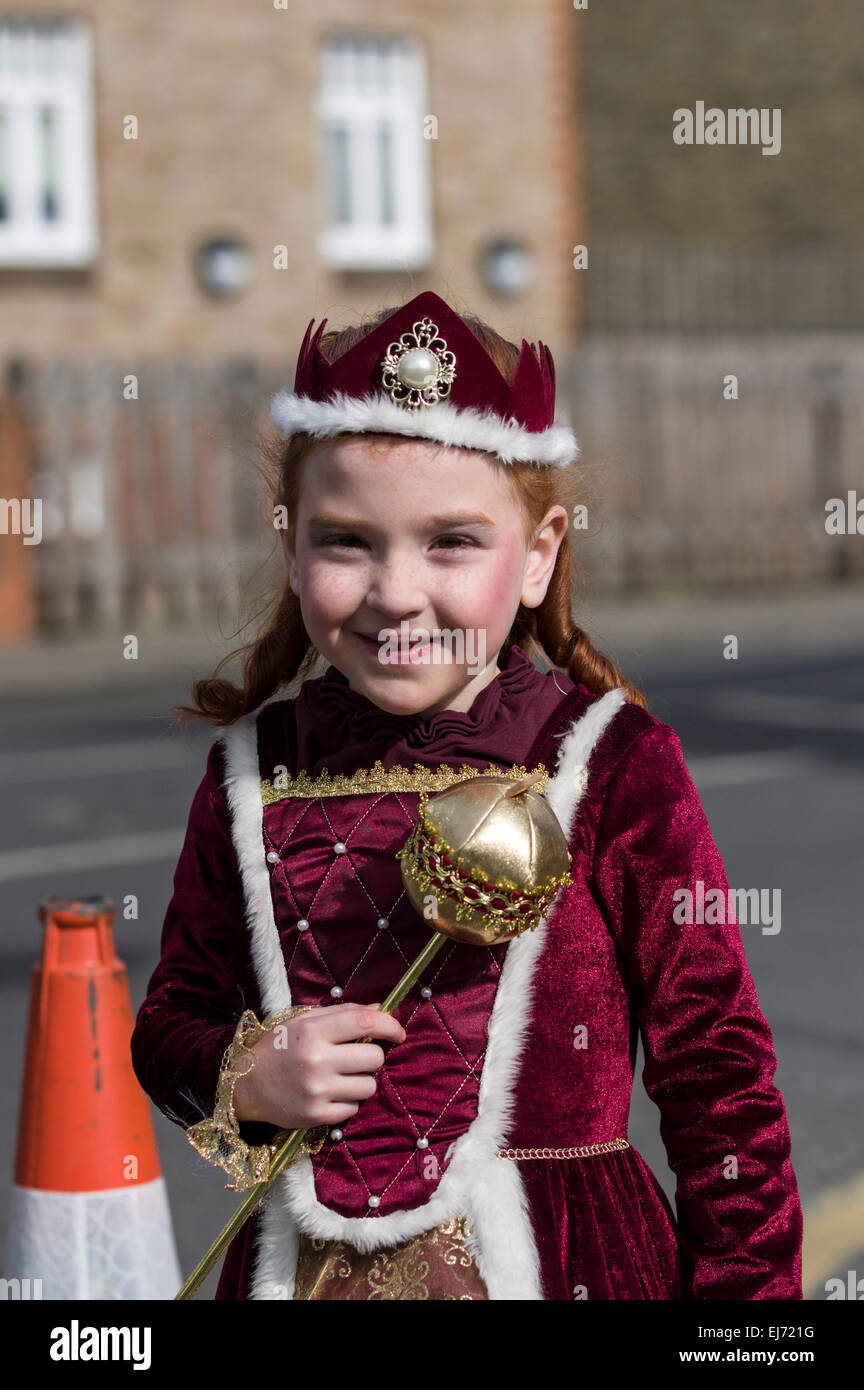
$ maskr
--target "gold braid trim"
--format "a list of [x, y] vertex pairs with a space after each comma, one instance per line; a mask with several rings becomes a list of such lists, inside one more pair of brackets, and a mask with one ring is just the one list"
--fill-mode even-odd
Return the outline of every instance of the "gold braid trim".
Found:
[[[223, 1054], [217, 1085], [216, 1102], [213, 1117], [186, 1128], [186, 1137], [199, 1154], [211, 1163], [222, 1168], [235, 1182], [226, 1184], [226, 1190], [241, 1192], [250, 1190], [267, 1178], [271, 1161], [285, 1135], [280, 1131], [277, 1141], [252, 1147], [241, 1138], [233, 1103], [234, 1089], [239, 1078], [250, 1071], [256, 1060], [251, 1048], [265, 1032], [270, 1032], [277, 1025], [320, 1006], [316, 1005], [300, 1005], [286, 1008], [260, 1022], [252, 1010], [244, 1011], [238, 1023], [232, 1042]], [[295, 1155], [286, 1166], [302, 1153], [317, 1153], [328, 1133], [326, 1124], [310, 1130]]]
[[537, 1148], [500, 1150], [496, 1156], [501, 1159], [520, 1160], [543, 1159], [562, 1159], [587, 1157], [597, 1154], [621, 1151], [630, 1147], [628, 1141], [623, 1138], [617, 1138], [609, 1141], [567, 1148]]
[[411, 770], [401, 764], [385, 770], [380, 759], [376, 759], [371, 769], [361, 768], [351, 774], [332, 774], [326, 768], [313, 780], [304, 769], [295, 777], [278, 775], [275, 782], [262, 778], [260, 785], [263, 805], [269, 805], [289, 797], [298, 798], [381, 793], [400, 791], [438, 791], [470, 778], [493, 775], [521, 779], [536, 770], [544, 774], [537, 784], [537, 789], [542, 791], [549, 779], [549, 772], [541, 762], [535, 770], [515, 765], [508, 768], [492, 763], [485, 768], [477, 768], [464, 763], [458, 768], [443, 764], [435, 769], [416, 762]]

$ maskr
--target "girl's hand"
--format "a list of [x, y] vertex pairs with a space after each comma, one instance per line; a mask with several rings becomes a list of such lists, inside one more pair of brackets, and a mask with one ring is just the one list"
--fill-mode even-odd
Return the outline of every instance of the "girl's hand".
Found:
[[264, 1121], [288, 1130], [340, 1123], [357, 1113], [361, 1101], [375, 1094], [377, 1083], [374, 1075], [386, 1058], [380, 1045], [355, 1041], [368, 1035], [397, 1043], [405, 1040], [405, 1029], [390, 1015], [381, 1015], [379, 1002], [372, 1005], [344, 1004], [320, 1007], [287, 1022], [262, 1036], [251, 1049], [256, 1059], [249, 1072], [239, 1078], [234, 1087], [234, 1108], [238, 1121]]

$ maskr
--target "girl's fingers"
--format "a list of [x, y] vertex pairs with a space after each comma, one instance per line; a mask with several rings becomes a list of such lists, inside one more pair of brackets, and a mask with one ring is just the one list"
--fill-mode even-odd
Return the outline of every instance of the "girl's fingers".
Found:
[[377, 1082], [375, 1077], [364, 1074], [359, 1074], [351, 1076], [337, 1076], [333, 1078], [332, 1084], [328, 1089], [328, 1100], [330, 1104], [346, 1103], [358, 1104], [374, 1095], [377, 1088]]
[[370, 1043], [346, 1042], [338, 1046], [333, 1059], [334, 1070], [341, 1075], [353, 1075], [359, 1073], [373, 1073], [383, 1065], [385, 1058], [383, 1050], [379, 1045]]
[[406, 1035], [401, 1025], [391, 1016], [369, 1006], [351, 1004], [323, 1007], [301, 1017], [310, 1021], [329, 1042], [345, 1042], [362, 1038], [377, 1038], [394, 1043], [403, 1041]]

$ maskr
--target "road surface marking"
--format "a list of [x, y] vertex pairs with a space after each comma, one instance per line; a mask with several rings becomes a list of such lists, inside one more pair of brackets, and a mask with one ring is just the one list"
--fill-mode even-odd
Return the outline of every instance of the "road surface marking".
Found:
[[762, 782], [782, 778], [809, 775], [824, 770], [825, 764], [821, 756], [809, 750], [791, 748], [712, 756], [698, 756], [686, 760], [692, 779], [699, 790], [731, 785]]
[[834, 699], [790, 693], [737, 690], [715, 692], [700, 703], [700, 710], [708, 710], [716, 717], [774, 726], [854, 731], [864, 731], [864, 703], [845, 699]]
[[174, 768], [191, 765], [196, 756], [194, 749], [164, 739], [152, 739], [106, 744], [11, 753], [0, 755], [0, 784], [119, 774], [152, 770], [158, 768]]
[[88, 871], [131, 864], [178, 860], [186, 831], [184, 827], [152, 831], [144, 831], [115, 836], [51, 845], [44, 845], [0, 852], [0, 881], [48, 879], [60, 872], [71, 873], [82, 870]]
[[[841, 1278], [845, 1284], [848, 1261], [864, 1249], [864, 1173], [859, 1173], [849, 1180], [823, 1191], [804, 1207], [803, 1279], [805, 1299], [818, 1299], [826, 1297], [825, 1283], [828, 1278]], [[858, 1269], [857, 1278], [864, 1278], [864, 1269]]]

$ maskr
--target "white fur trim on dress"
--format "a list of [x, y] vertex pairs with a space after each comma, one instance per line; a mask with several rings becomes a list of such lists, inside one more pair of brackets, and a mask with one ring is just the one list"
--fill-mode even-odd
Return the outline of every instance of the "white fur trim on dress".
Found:
[[357, 399], [339, 391], [324, 403], [283, 390], [272, 399], [270, 414], [271, 422], [283, 434], [305, 433], [318, 438], [329, 438], [346, 433], [391, 433], [428, 438], [446, 445], [495, 453], [504, 463], [521, 462], [565, 468], [580, 456], [581, 451], [575, 435], [568, 424], [559, 420], [544, 431], [532, 432], [511, 417], [504, 419], [492, 409], [459, 408], [446, 400], [411, 412], [397, 404], [382, 392]]
[[[515, 1101], [515, 1086], [531, 1016], [531, 996], [535, 973], [545, 945], [548, 921], [561, 898], [562, 889], [536, 928], [510, 941], [488, 1024], [486, 1059], [481, 1074], [476, 1117], [454, 1145], [447, 1169], [429, 1200], [420, 1206], [375, 1217], [345, 1217], [321, 1203], [316, 1198], [312, 1162], [305, 1154], [277, 1177], [262, 1209], [250, 1297], [263, 1300], [292, 1299], [301, 1231], [313, 1238], [343, 1239], [365, 1252], [400, 1244], [462, 1213], [469, 1227], [468, 1246], [492, 1300], [542, 1300], [538, 1255], [518, 1162], [498, 1159], [498, 1150], [505, 1146]], [[274, 918], [264, 851], [255, 712], [238, 721], [225, 733], [226, 787], [233, 820], [232, 831], [243, 878], [254, 965], [265, 1009], [270, 1013], [290, 1002], [290, 988]], [[587, 783], [587, 767], [593, 747], [626, 697], [620, 687], [595, 700], [562, 739], [554, 775], [545, 793], [568, 835]]]
[[571, 779], [577, 779], [580, 784], [587, 784], [587, 767], [592, 752], [612, 718], [626, 701], [626, 695], [622, 687], [615, 687], [593, 702], [581, 718], [576, 719], [569, 730], [561, 736], [557, 765], [558, 775], [548, 783], [545, 795], [562, 826], [566, 839], [570, 840], [576, 808], [582, 791], [574, 799]]
[[265, 1017], [292, 1005], [291, 993], [274, 914], [270, 880], [263, 849], [263, 810], [258, 763], [257, 715], [266, 704], [285, 697], [285, 687], [281, 687], [255, 710], [242, 717], [220, 734], [225, 758], [224, 788], [232, 822], [232, 836], [238, 859], [243, 884], [247, 926], [250, 934], [252, 957]]

